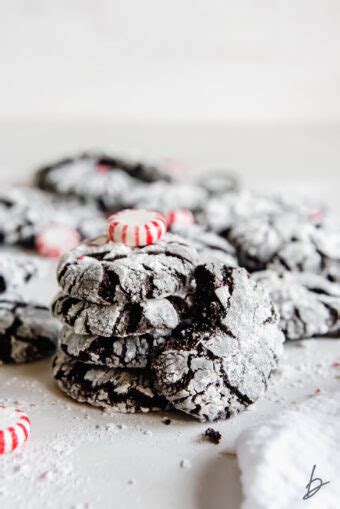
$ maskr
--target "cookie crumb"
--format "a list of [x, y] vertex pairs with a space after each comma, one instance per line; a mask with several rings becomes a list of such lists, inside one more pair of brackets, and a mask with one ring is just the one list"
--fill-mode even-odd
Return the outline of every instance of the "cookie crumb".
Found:
[[180, 463], [180, 467], [184, 469], [190, 469], [192, 465], [191, 466], [191, 462], [187, 459], [182, 459]]
[[220, 432], [212, 428], [208, 428], [205, 430], [204, 437], [205, 437], [212, 443], [217, 445], [218, 444], [219, 444], [222, 438], [222, 436]]
[[145, 430], [143, 433], [143, 434], [148, 436], [152, 436], [153, 434], [151, 430]]
[[162, 423], [166, 425], [170, 425], [172, 421], [171, 420], [170, 418], [163, 418], [162, 421]]
[[136, 480], [134, 479], [129, 479], [128, 481], [128, 485], [135, 485], [136, 484]]

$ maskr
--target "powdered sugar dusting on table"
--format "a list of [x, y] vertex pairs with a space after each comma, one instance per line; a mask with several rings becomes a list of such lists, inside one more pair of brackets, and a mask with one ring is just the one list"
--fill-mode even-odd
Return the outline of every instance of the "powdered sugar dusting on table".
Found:
[[[160, 485], [157, 497], [165, 493], [179, 507], [195, 507], [192, 490], [194, 479], [202, 479], [201, 499], [207, 503], [212, 489], [221, 500], [228, 500], [232, 495], [235, 508], [240, 506], [241, 498], [235, 457], [229, 453], [234, 450], [234, 441], [241, 431], [275, 413], [288, 403], [296, 403], [312, 396], [317, 388], [322, 392], [339, 386], [339, 368], [333, 367], [334, 362], [339, 361], [337, 341], [328, 339], [299, 341], [286, 346], [284, 357], [267, 392], [258, 402], [236, 418], [214, 424], [214, 428], [221, 432], [223, 438], [217, 447], [200, 440], [207, 426], [173, 414], [168, 414], [171, 419], [170, 427], [163, 424], [161, 415], [154, 414], [125, 416], [108, 411], [104, 412], [72, 402], [57, 389], [51, 377], [50, 362], [45, 361], [22, 367], [3, 367], [0, 371], [0, 381], [3, 403], [21, 408], [29, 413], [32, 425], [32, 434], [29, 442], [21, 449], [2, 459], [0, 463], [0, 506], [9, 509], [18, 509], [25, 493], [26, 509], [34, 509], [41, 506], [49, 508], [58, 507], [58, 501], [63, 500], [64, 507], [99, 507], [107, 502], [107, 492], [105, 486], [110, 486], [110, 490], [118, 490], [127, 507], [135, 507], [142, 501], [153, 507], [155, 480], [166, 477], [174, 483], [189, 483], [191, 489], [174, 494]], [[185, 472], [179, 466], [182, 459], [188, 459], [193, 467]], [[155, 476], [145, 475], [145, 457]], [[234, 484], [232, 492], [229, 483], [227, 492], [226, 475], [231, 476]], [[137, 479], [132, 491], [128, 486], [128, 479]], [[134, 462], [126, 461], [126, 457], [134, 457]], [[95, 471], [96, 482], [91, 482]], [[152, 435], [144, 433], [151, 430]], [[166, 453], [167, 461], [163, 461]]]

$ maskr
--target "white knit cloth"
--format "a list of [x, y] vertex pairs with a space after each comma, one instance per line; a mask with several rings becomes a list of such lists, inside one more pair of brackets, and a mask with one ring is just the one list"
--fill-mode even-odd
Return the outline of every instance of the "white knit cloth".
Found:
[[[299, 405], [285, 409], [276, 416], [257, 426], [245, 431], [238, 437], [236, 446], [244, 498], [241, 509], [340, 509], [340, 392], [316, 395]], [[307, 491], [306, 485], [310, 482], [313, 465], [317, 465], [313, 477], [329, 483], [321, 487], [318, 492], [307, 500], [302, 500]], [[311, 483], [310, 490], [318, 486], [320, 482]]]

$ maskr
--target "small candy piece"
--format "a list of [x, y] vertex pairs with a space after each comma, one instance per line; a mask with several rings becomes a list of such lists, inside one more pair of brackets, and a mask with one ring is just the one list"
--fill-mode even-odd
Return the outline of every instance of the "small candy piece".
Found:
[[109, 170], [110, 169], [108, 165], [101, 163], [100, 163], [96, 165], [96, 171], [97, 173], [101, 173], [103, 174], [108, 172]]
[[36, 241], [36, 250], [43, 256], [51, 258], [58, 258], [71, 249], [77, 246], [80, 241], [80, 236], [77, 230], [76, 230], [70, 226], [61, 224], [50, 224], [43, 229], [37, 236]]
[[322, 218], [322, 212], [318, 210], [316, 210], [310, 214], [310, 217], [312, 221], [317, 223], [321, 222]]
[[191, 211], [187, 209], [177, 209], [169, 212], [168, 211], [167, 218], [166, 216], [169, 225], [182, 226], [190, 225], [194, 224], [194, 217]]
[[10, 452], [23, 444], [29, 437], [31, 427], [29, 418], [23, 411], [13, 408], [0, 405], [0, 455]]
[[152, 211], [139, 209], [127, 209], [112, 215], [108, 219], [108, 236], [110, 241], [122, 243], [132, 247], [152, 244], [161, 239], [166, 231], [167, 227], [167, 221], [161, 214]]

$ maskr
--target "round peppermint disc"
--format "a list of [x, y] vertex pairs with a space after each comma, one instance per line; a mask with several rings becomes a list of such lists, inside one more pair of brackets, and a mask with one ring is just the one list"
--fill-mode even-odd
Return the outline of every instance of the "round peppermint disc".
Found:
[[7, 407], [0, 405], [0, 455], [10, 452], [14, 450], [25, 442], [29, 436], [30, 432], [30, 421], [27, 415], [22, 411], [11, 407]]
[[177, 209], [169, 212], [168, 211], [167, 218], [166, 216], [169, 225], [182, 226], [186, 226], [194, 224], [194, 217], [192, 213], [189, 209]]
[[161, 214], [152, 211], [139, 209], [126, 209], [110, 216], [108, 219], [108, 236], [111, 241], [122, 243], [132, 247], [149, 245], [154, 243], [161, 239], [165, 233], [167, 228], [167, 221]]
[[80, 236], [77, 230], [68, 225], [58, 224], [52, 224], [45, 227], [38, 235], [36, 241], [36, 247], [38, 252], [43, 256], [53, 258], [58, 258], [71, 249], [77, 246], [80, 241]]

